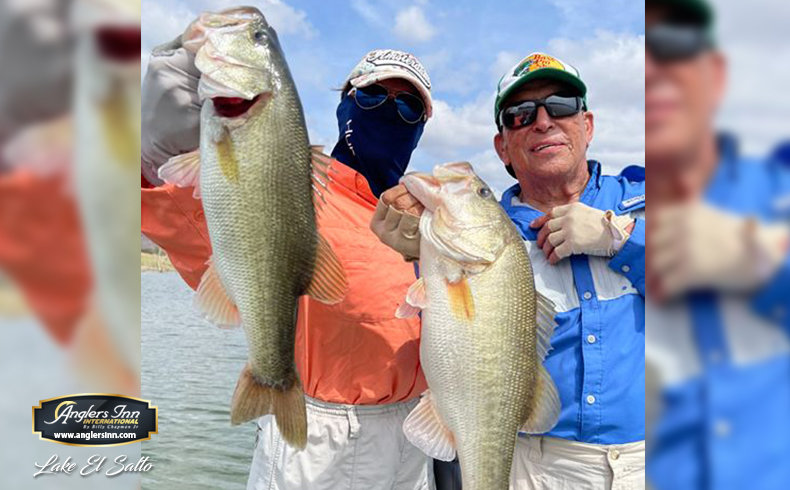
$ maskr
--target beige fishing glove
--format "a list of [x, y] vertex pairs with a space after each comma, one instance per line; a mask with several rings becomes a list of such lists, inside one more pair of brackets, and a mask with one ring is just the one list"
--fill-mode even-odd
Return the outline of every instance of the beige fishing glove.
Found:
[[420, 252], [420, 234], [419, 229], [420, 215], [424, 208], [406, 189], [404, 185], [400, 184], [382, 193], [369, 228], [386, 245], [400, 253], [406, 261], [418, 260]]
[[564, 258], [574, 254], [583, 254], [610, 257], [620, 250], [631, 235], [627, 228], [635, 221], [632, 217], [615, 215], [611, 210], [604, 211], [596, 209], [579, 202], [555, 207], [547, 214], [533, 221], [530, 226], [534, 228], [540, 228], [537, 239], [537, 245], [542, 248], [550, 263], [555, 264]]
[[705, 288], [742, 292], [752, 290], [764, 283], [774, 274], [787, 255], [790, 230], [786, 225], [772, 225], [761, 223], [752, 218], [733, 215], [700, 202], [655, 210], [651, 217], [653, 227], [648, 234], [650, 270], [655, 277], [660, 297], [669, 298], [690, 290]]
[[194, 65], [194, 55], [182, 48], [180, 36], [174, 40], [154, 48], [149, 59], [148, 67], [142, 87], [141, 111], [142, 115], [141, 152], [141, 170], [144, 177], [153, 185], [159, 185], [163, 183], [158, 176], [158, 169], [172, 157], [195, 150], [199, 146], [200, 116], [201, 106], [197, 92], [200, 73]]

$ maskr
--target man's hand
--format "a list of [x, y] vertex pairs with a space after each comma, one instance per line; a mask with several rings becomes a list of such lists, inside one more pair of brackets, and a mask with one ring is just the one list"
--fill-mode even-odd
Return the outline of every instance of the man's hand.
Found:
[[142, 89], [142, 129], [141, 146], [142, 174], [151, 184], [159, 185], [163, 183], [157, 174], [159, 168], [172, 157], [195, 150], [199, 145], [199, 131], [201, 106], [197, 92], [200, 73], [194, 65], [194, 55], [182, 48], [180, 38], [155, 48], [151, 55]]
[[633, 228], [634, 219], [626, 216], [617, 216], [611, 211], [602, 211], [578, 202], [555, 207], [548, 213], [536, 219], [530, 224], [531, 228], [540, 229], [537, 239], [537, 245], [541, 248], [552, 265], [573, 254], [584, 254], [610, 257], [616, 253], [628, 239]]
[[421, 203], [407, 191], [404, 185], [400, 184], [382, 193], [370, 225], [371, 229], [382, 242], [403, 255], [406, 261], [418, 260], [420, 246], [419, 217], [424, 209]]
[[657, 209], [651, 216], [651, 228], [648, 234], [648, 264], [650, 273], [651, 291], [659, 299], [667, 299], [692, 290], [706, 288], [731, 291], [747, 291], [755, 288], [769, 279], [787, 255], [790, 232], [786, 226], [762, 224], [752, 219], [733, 215], [719, 210], [700, 202]]

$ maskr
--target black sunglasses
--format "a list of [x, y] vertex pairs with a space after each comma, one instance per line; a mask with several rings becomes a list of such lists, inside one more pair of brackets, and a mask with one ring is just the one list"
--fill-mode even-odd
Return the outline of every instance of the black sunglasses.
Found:
[[534, 123], [537, 117], [538, 107], [544, 107], [549, 115], [554, 118], [560, 118], [572, 116], [580, 112], [584, 106], [582, 98], [578, 96], [570, 96], [558, 94], [553, 94], [541, 99], [522, 101], [515, 105], [505, 108], [500, 114], [500, 125], [512, 129], [523, 127]]
[[373, 109], [382, 105], [386, 101], [391, 98], [394, 100], [398, 113], [403, 120], [410, 124], [414, 124], [422, 120], [425, 114], [425, 104], [421, 98], [411, 93], [403, 91], [398, 92], [394, 92], [379, 84], [373, 84], [368, 86], [359, 88], [354, 88], [349, 92], [354, 98], [357, 105], [361, 108], [367, 110]]
[[658, 24], [647, 29], [645, 37], [645, 44], [647, 50], [653, 58], [660, 62], [680, 61], [689, 59], [713, 47], [712, 40], [704, 28], [695, 25], [669, 24]]

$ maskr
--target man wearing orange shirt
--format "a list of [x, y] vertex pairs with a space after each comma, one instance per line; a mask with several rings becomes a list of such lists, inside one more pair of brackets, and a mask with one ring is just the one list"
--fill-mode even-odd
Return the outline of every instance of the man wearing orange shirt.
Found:
[[[258, 422], [258, 437], [247, 489], [322, 489], [351, 488], [412, 490], [434, 488], [432, 461], [405, 439], [400, 427], [426, 386], [419, 362], [419, 319], [395, 319], [394, 312], [415, 277], [416, 268], [382, 242], [368, 229], [381, 192], [397, 183], [403, 174], [431, 113], [430, 80], [422, 65], [412, 54], [391, 50], [378, 50], [368, 53], [346, 78], [337, 110], [339, 137], [331, 155], [329, 192], [324, 193], [327, 201], [318, 215], [318, 228], [333, 248], [345, 269], [350, 289], [341, 304], [327, 306], [304, 296], [300, 301], [297, 323], [296, 362], [307, 395], [308, 445], [300, 452], [285, 444], [271, 416], [263, 416]], [[198, 147], [198, 114], [197, 83], [199, 76], [188, 53], [174, 42], [153, 52], [143, 89], [142, 231], [167, 251], [183, 279], [195, 289], [212, 250], [199, 200], [192, 198], [192, 189], [177, 189], [158, 180], [156, 170], [170, 157]]]

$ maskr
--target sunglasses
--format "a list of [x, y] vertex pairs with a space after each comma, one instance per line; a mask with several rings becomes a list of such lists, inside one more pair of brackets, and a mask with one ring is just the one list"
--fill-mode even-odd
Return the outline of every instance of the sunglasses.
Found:
[[704, 29], [694, 25], [659, 24], [647, 29], [645, 37], [646, 48], [653, 58], [660, 62], [666, 62], [687, 60], [713, 47], [710, 37]]
[[353, 96], [358, 107], [367, 110], [373, 109], [382, 105], [390, 98], [394, 100], [399, 116], [406, 122], [410, 124], [415, 124], [424, 119], [425, 111], [425, 106], [423, 101], [420, 97], [408, 92], [393, 92], [381, 85], [377, 84], [373, 84], [368, 86], [360, 88], [353, 88], [349, 91], [349, 95]]
[[559, 118], [568, 117], [577, 114], [583, 109], [584, 105], [581, 97], [577, 96], [569, 96], [557, 94], [553, 94], [542, 99], [528, 100], [520, 102], [516, 105], [505, 108], [500, 114], [500, 125], [510, 129], [515, 129], [530, 125], [536, 121], [539, 106], [544, 107], [549, 115], [553, 118]]

